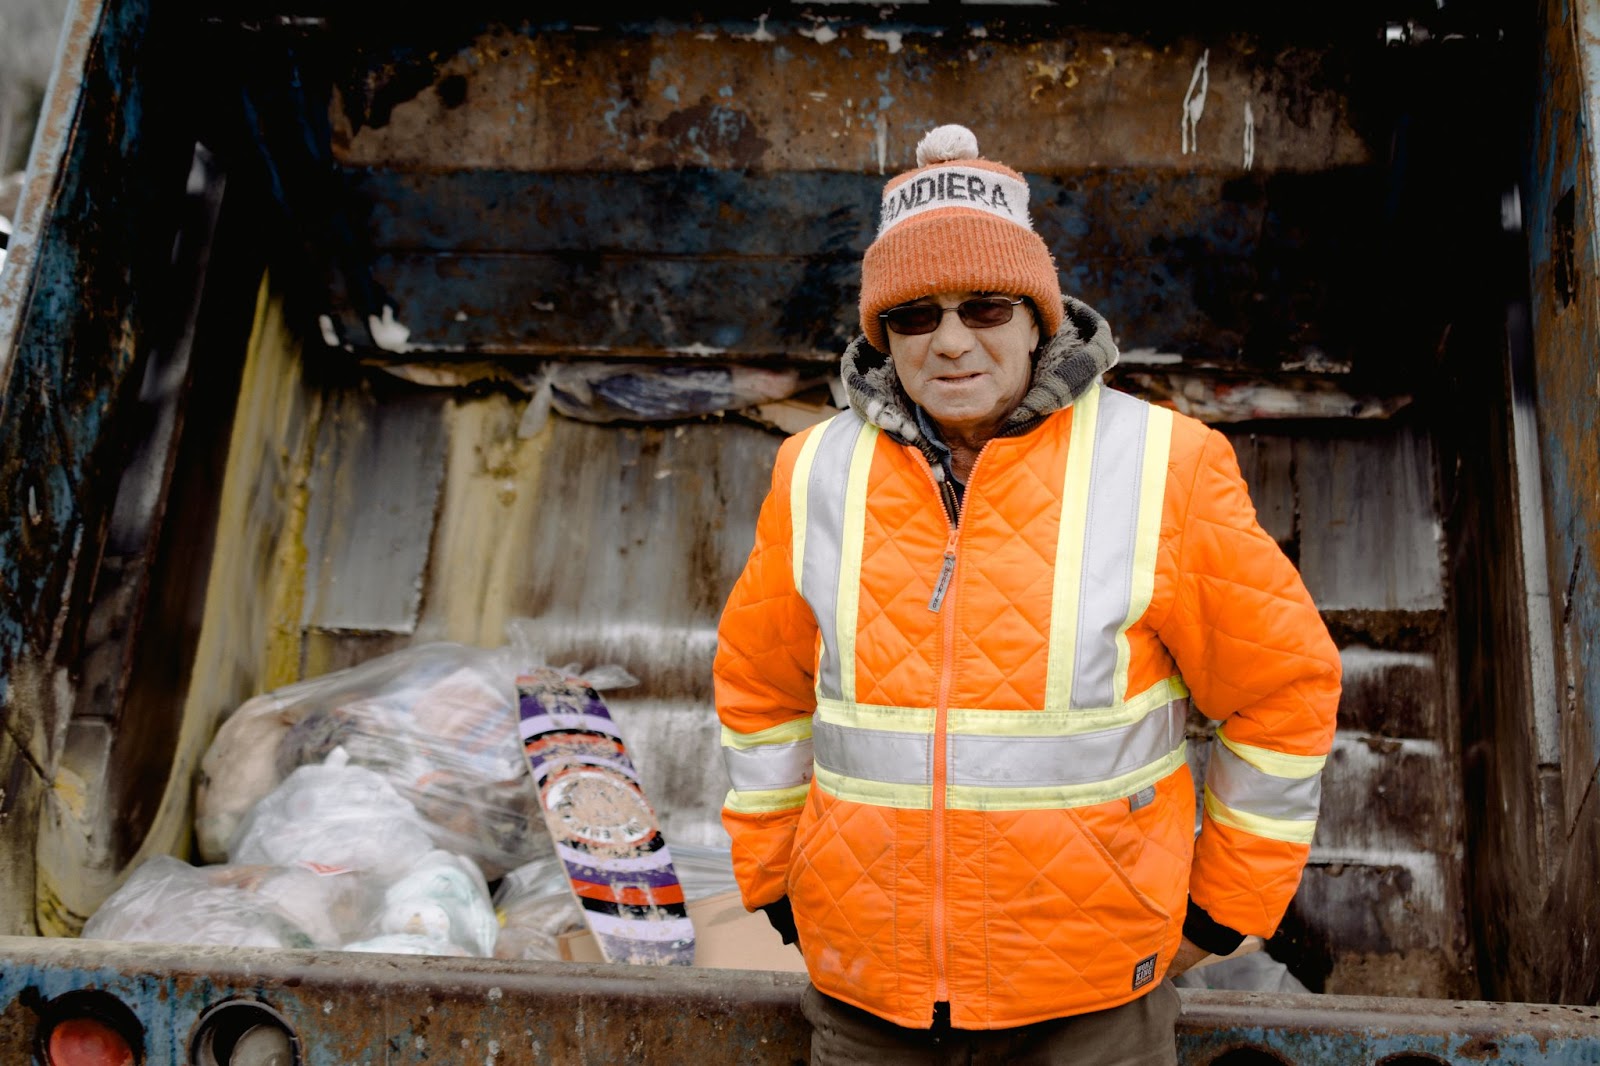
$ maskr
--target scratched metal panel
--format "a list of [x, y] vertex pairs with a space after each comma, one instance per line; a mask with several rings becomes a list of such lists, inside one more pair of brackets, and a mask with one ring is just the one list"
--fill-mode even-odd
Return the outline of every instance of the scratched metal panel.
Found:
[[363, 209], [367, 236], [376, 248], [506, 254], [532, 251], [625, 254], [812, 256], [832, 252], [859, 256], [875, 232], [882, 177], [825, 171], [754, 172], [688, 167], [680, 169], [551, 171], [358, 169], [349, 171], [343, 192]]
[[33, 760], [8, 728], [0, 728], [0, 766], [5, 770], [0, 796], [0, 862], [0, 928], [5, 936], [33, 936], [37, 931], [34, 920], [35, 868], [32, 860], [40, 810], [51, 786], [38, 763]]
[[[1374, 626], [1340, 649], [1345, 669], [1339, 729], [1324, 775], [1321, 814], [1307, 870], [1288, 917], [1270, 948], [1309, 987], [1337, 994], [1380, 988], [1391, 994], [1439, 996], [1468, 994], [1473, 989], [1463, 907], [1459, 766], [1454, 738], [1456, 712], [1445, 700], [1444, 663], [1430, 651], [1369, 645], [1395, 614], [1380, 597], [1359, 598]], [[1436, 525], [1432, 492], [1391, 493], [1375, 473], [1377, 465], [1395, 463], [1396, 439], [1413, 431], [1394, 430], [1354, 440], [1234, 432], [1231, 437], [1261, 522], [1293, 559], [1299, 555], [1319, 606], [1340, 613], [1354, 598], [1321, 597], [1314, 581], [1325, 576], [1331, 549], [1339, 566], [1379, 567], [1400, 546], [1429, 538]], [[1369, 509], [1340, 516], [1342, 524], [1331, 530], [1332, 500], [1361, 496]], [[1338, 588], [1372, 586], [1381, 576], [1339, 576]], [[1410, 471], [1412, 483], [1427, 484], [1427, 467]], [[1349, 554], [1342, 554], [1347, 539], [1358, 542]]]
[[[1600, 578], [1594, 565], [1600, 557], [1600, 421], [1595, 418], [1596, 375], [1600, 368], [1600, 267], [1596, 148], [1592, 139], [1600, 105], [1600, 14], [1592, 4], [1547, 0], [1543, 5], [1532, 135], [1522, 181], [1529, 257], [1528, 276], [1546, 521], [1547, 593], [1552, 609], [1559, 678], [1561, 825], [1554, 883], [1542, 906], [1508, 935], [1508, 983], [1540, 996], [1591, 1003], [1600, 995], [1600, 873], [1600, 811], [1593, 802], [1600, 777]], [[1543, 939], [1552, 927], [1574, 931], [1559, 947]]]
[[[1600, 746], [1600, 700], [1595, 687], [1600, 678], [1600, 581], [1594, 566], [1600, 555], [1600, 508], [1595, 501], [1600, 481], [1600, 423], [1594, 415], [1600, 334], [1600, 262], [1595, 147], [1589, 137], [1600, 108], [1600, 17], [1590, 5], [1553, 2], [1545, 4], [1547, 24], [1540, 75], [1541, 94], [1530, 163], [1527, 218], [1536, 376], [1548, 522], [1551, 601], [1565, 605], [1557, 637], [1572, 693], [1563, 716], [1565, 757], [1573, 767], [1592, 766]], [[1567, 775], [1569, 813], [1588, 786], [1585, 774]]]
[[1323, 169], [1366, 163], [1375, 155], [1361, 124], [1363, 100], [1350, 96], [1364, 53], [1381, 51], [1376, 35], [1347, 39], [1346, 47], [1284, 50], [1287, 41], [1232, 28], [1144, 37], [1060, 24], [1055, 14], [963, 10], [957, 16], [909, 7], [878, 16], [772, 17], [617, 23], [496, 26], [424, 49], [379, 46], [354, 52], [338, 75], [332, 121], [337, 159], [345, 165], [545, 170], [634, 169], [669, 166], [882, 172], [906, 169], [929, 116], [959, 115], [986, 138], [985, 148], [1025, 172], [1062, 167], [1168, 165], [1188, 147], [1193, 168]]
[[[331, 143], [321, 115], [300, 116], [320, 166], [340, 168], [333, 212], [354, 240], [328, 296], [341, 341], [368, 351], [386, 346], [366, 325], [388, 305], [411, 332], [407, 343], [426, 352], [669, 354], [691, 345], [748, 357], [831, 356], [853, 332], [858, 262], [884, 175], [908, 167], [921, 132], [955, 116], [979, 132], [982, 150], [1030, 175], [1039, 230], [1058, 259], [1067, 289], [1101, 308], [1126, 348], [1261, 365], [1362, 357], [1393, 363], [1407, 348], [1353, 343], [1373, 296], [1358, 289], [1364, 266], [1384, 257], [1379, 139], [1392, 106], [1371, 70], [1383, 53], [1374, 34], [1312, 49], [1260, 29], [1120, 32], [1075, 25], [1021, 10], [947, 13], [901, 8], [864, 21], [859, 15], [702, 19], [447, 28], [420, 43], [403, 30], [366, 31], [366, 47], [329, 63]], [[727, 303], [721, 318], [689, 323], [711, 297]], [[764, 294], [778, 309], [750, 317], [746, 292]], [[322, 207], [329, 190], [317, 179], [299, 197]]]
[[[6, 502], [0, 528], [0, 696], [9, 729], [39, 765], [48, 765], [51, 753], [36, 734], [58, 732], [55, 713], [41, 720], [38, 708], [17, 707], [10, 680], [20, 657], [42, 658], [50, 653], [50, 627], [69, 584], [76, 553], [61, 550], [81, 539], [84, 518], [81, 481], [105, 412], [106, 397], [91, 395], [129, 371], [127, 349], [108, 345], [108, 367], [85, 360], [72, 365], [63, 358], [81, 289], [79, 256], [69, 234], [83, 208], [84, 188], [65, 173], [91, 149], [71, 136], [79, 107], [95, 107], [94, 93], [110, 80], [94, 44], [102, 12], [96, 3], [83, 3], [69, 17], [57, 72], [41, 116], [32, 177], [25, 188], [0, 285], [0, 421], [8, 429], [0, 443], [0, 498]], [[124, 115], [105, 116], [122, 125]]]
[[[652, 259], [594, 254], [573, 255], [451, 256], [380, 255], [372, 265], [372, 277], [394, 303], [394, 318], [407, 329], [406, 347], [418, 351], [636, 356], [752, 354], [835, 359], [858, 329], [840, 310], [852, 306], [859, 264], [842, 260], [792, 259]], [[343, 308], [341, 336], [363, 338], [369, 331], [364, 315]]]
[[1397, 738], [1341, 729], [1323, 777], [1322, 812], [1309, 863], [1285, 927], [1273, 946], [1313, 988], [1345, 995], [1381, 987], [1386, 994], [1449, 998], [1473, 994], [1476, 988], [1465, 910], [1458, 755], [1448, 737]]
[[1424, 652], [1400, 651], [1358, 645], [1342, 647], [1343, 687], [1340, 710], [1341, 724], [1374, 736], [1400, 738], [1441, 738], [1448, 734], [1446, 707], [1443, 690], [1443, 665], [1435, 655]]
[[620, 663], [643, 682], [622, 694], [629, 699], [666, 698], [691, 701], [711, 713], [710, 667], [716, 644], [715, 628], [723, 606], [753, 542], [756, 511], [767, 489], [779, 437], [732, 423], [618, 430], [553, 418], [532, 527], [502, 531], [526, 547], [517, 570], [508, 576], [510, 600], [538, 621], [533, 633], [552, 662]]
[[[235, 999], [265, 1004], [294, 1031], [302, 1066], [365, 1064], [581, 1062], [595, 1066], [625, 1062], [796, 1063], [806, 1059], [809, 1028], [800, 1013], [803, 974], [437, 958], [310, 952], [275, 953], [253, 948], [206, 948], [10, 938], [0, 943], [8, 963], [0, 977], [0, 1051], [19, 1059], [31, 1054], [40, 1017], [51, 1017], [71, 995], [93, 990], [116, 998], [140, 1026], [146, 1063], [189, 1062], [189, 1045], [206, 1008]], [[1527, 1004], [1248, 993], [1181, 989], [1176, 1049], [1184, 1066], [1270, 1061], [1295, 1066], [1433, 1062], [1571, 1066], [1600, 1063], [1600, 1018], [1593, 1009]]]
[[1296, 973], [1310, 988], [1347, 996], [1378, 987], [1388, 995], [1438, 1000], [1476, 995], [1473, 956], [1458, 915], [1463, 903], [1452, 870], [1442, 868], [1437, 856], [1419, 852], [1398, 851], [1385, 856], [1376, 848], [1353, 861], [1346, 855], [1314, 857], [1304, 871], [1299, 890], [1272, 945], [1275, 953], [1282, 943], [1297, 961]]
[[319, 629], [411, 633], [415, 627], [444, 466], [444, 396], [436, 391], [396, 392], [380, 397], [369, 386], [339, 391], [322, 422], [312, 478], [305, 536], [307, 555], [303, 625]]
[[1294, 479], [1292, 438], [1251, 433], [1229, 435], [1244, 478], [1248, 486], [1258, 521], [1293, 561], [1298, 554], [1296, 522], [1297, 508]]
[[[46, 94], [5, 270], [0, 276], [0, 543], [0, 716], [12, 741], [1, 774], [19, 790], [5, 801], [22, 816], [38, 812], [40, 779], [48, 779], [58, 757], [71, 701], [54, 681], [38, 689], [46, 698], [24, 698], [19, 677], [49, 678], [76, 658], [86, 596], [118, 473], [112, 459], [123, 442], [119, 418], [138, 381], [155, 287], [170, 266], [172, 234], [195, 141], [172, 97], [164, 22], [142, 1], [108, 6], [82, 0], [67, 15], [51, 86]], [[18, 871], [33, 864], [31, 840], [8, 834], [5, 863]], [[8, 929], [27, 922], [31, 899], [6, 893], [0, 903]], [[149, 114], [166, 114], [172, 121], [152, 130], [145, 121]]]
[[[811, 172], [745, 173], [697, 169], [638, 173], [358, 172], [346, 183], [349, 213], [366, 220], [374, 280], [409, 331], [407, 346], [422, 351], [509, 353], [675, 352], [690, 344], [740, 356], [835, 355], [855, 333], [860, 258], [871, 238], [882, 177]], [[1344, 364], [1393, 360], [1394, 353], [1372, 342], [1360, 312], [1370, 299], [1358, 267], [1378, 255], [1383, 238], [1371, 207], [1380, 195], [1373, 175], [1359, 171], [1244, 176], [1113, 170], [1030, 177], [1034, 221], [1061, 268], [1064, 286], [1105, 313], [1131, 359], [1143, 351], [1273, 367], [1312, 358]], [[370, 331], [362, 308], [341, 307], [334, 313], [341, 339], [365, 345]]]
[[1310, 594], [1322, 610], [1417, 611], [1444, 607], [1438, 521], [1435, 510], [1431, 446], [1426, 436], [1414, 427], [1399, 426], [1382, 434], [1361, 438], [1297, 439], [1296, 466], [1305, 473], [1298, 479], [1301, 512], [1300, 567]]
[[1318, 825], [1316, 848], [1326, 854], [1384, 854], [1395, 851], [1420, 851], [1438, 854], [1447, 874], [1453, 876], [1459, 861], [1454, 855], [1460, 835], [1456, 757], [1453, 746], [1438, 738], [1396, 738], [1340, 729], [1323, 778], [1323, 816]]

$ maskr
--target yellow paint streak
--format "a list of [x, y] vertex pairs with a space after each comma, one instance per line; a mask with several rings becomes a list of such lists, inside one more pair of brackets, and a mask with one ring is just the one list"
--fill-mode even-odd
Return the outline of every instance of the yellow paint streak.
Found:
[[[306, 550], [303, 540], [309, 496], [309, 478], [322, 400], [302, 382], [303, 340], [286, 322], [282, 300], [266, 276], [262, 277], [223, 480], [215, 550], [208, 577], [202, 626], [183, 718], [184, 730], [201, 729], [208, 744], [218, 718], [248, 697], [300, 679], [300, 621], [303, 603]], [[180, 739], [180, 757], [196, 763], [204, 746], [185, 753]]]
[[264, 670], [258, 688], [270, 690], [300, 679], [302, 638], [300, 621], [303, 616], [307, 554], [304, 536], [309, 505], [309, 489], [312, 437], [290, 472], [291, 477], [284, 532], [278, 541], [270, 572], [266, 602], [269, 627]]
[[187, 857], [193, 828], [192, 793], [197, 767], [221, 717], [251, 695], [297, 679], [299, 671], [298, 622], [303, 594], [305, 491], [320, 410], [319, 399], [302, 384], [302, 341], [285, 320], [282, 300], [262, 277], [221, 488], [216, 543], [207, 578], [204, 613], [170, 771], [148, 834], [121, 870], [80, 869], [71, 879], [53, 875], [41, 866], [35, 914], [42, 931], [73, 935], [130, 871], [157, 854]]
[[423, 624], [445, 639], [487, 647], [499, 646], [506, 639], [505, 624], [533, 553], [524, 536], [535, 527], [543, 468], [554, 430], [552, 418], [538, 434], [522, 440], [516, 436], [522, 410], [501, 394], [487, 397], [457, 400], [447, 408], [445, 418], [449, 438], [445, 487], [424, 596]]
[[[1026, 64], [1029, 77], [1044, 82], [1053, 82], [1067, 89], [1075, 88], [1080, 81], [1077, 69], [1078, 65], [1076, 61], [1058, 61], [1029, 59]], [[1034, 86], [1033, 95], [1037, 95], [1043, 86]]]

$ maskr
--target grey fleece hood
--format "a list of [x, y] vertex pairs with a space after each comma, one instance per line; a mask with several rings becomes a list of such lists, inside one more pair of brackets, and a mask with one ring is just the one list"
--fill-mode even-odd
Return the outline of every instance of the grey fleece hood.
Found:
[[[1117, 361], [1119, 356], [1106, 320], [1086, 303], [1066, 295], [1063, 299], [1065, 313], [1060, 330], [1045, 342], [1034, 364], [1029, 390], [999, 431], [1002, 436], [1026, 431], [1051, 413], [1068, 407]], [[900, 383], [889, 355], [873, 347], [863, 334], [849, 345], [842, 357], [841, 376], [852, 409], [864, 420], [902, 442], [925, 446], [911, 402]]]

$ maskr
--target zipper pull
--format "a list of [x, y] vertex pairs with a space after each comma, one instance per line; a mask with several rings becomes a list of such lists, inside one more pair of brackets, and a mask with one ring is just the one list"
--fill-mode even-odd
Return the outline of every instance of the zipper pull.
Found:
[[956, 545], [959, 531], [952, 526], [947, 543], [941, 570], [928, 605], [928, 610], [935, 613], [939, 612], [949, 586], [956, 564]]

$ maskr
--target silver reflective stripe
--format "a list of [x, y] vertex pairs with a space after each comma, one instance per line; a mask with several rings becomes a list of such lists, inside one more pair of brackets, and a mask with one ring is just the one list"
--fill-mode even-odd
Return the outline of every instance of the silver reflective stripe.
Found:
[[1081, 785], [1111, 779], [1144, 767], [1175, 750], [1183, 741], [1188, 700], [1178, 700], [1156, 708], [1137, 722], [1120, 728], [1061, 736], [981, 736], [948, 734], [950, 781], [959, 786], [1034, 788]]
[[1111, 389], [1102, 389], [1092, 458], [1078, 608], [1075, 659], [1070, 705], [1074, 708], [1104, 707], [1118, 702], [1115, 680], [1118, 661], [1117, 636], [1128, 618], [1132, 586], [1148, 409], [1146, 404]]
[[[990, 788], [1072, 787], [1108, 780], [1149, 766], [1183, 744], [1188, 701], [1181, 699], [1157, 707], [1137, 722], [1119, 728], [1060, 736], [947, 734], [951, 785]], [[817, 718], [813, 725], [817, 766], [846, 777], [885, 784], [927, 786], [932, 784], [932, 736], [926, 733], [889, 731], [846, 726]]]
[[784, 744], [762, 745], [743, 749], [723, 747], [724, 762], [733, 788], [742, 791], [766, 791], [795, 787], [811, 780], [813, 764], [813, 740], [807, 739]]
[[824, 644], [817, 680], [817, 695], [827, 698], [842, 698], [837, 618], [840, 569], [843, 547], [845, 507], [853, 448], [866, 424], [851, 410], [834, 417], [821, 431], [824, 435], [819, 445], [807, 488], [806, 529], [800, 593], [812, 607]]
[[899, 732], [844, 726], [819, 719], [812, 724], [817, 765], [838, 774], [853, 778], [891, 784], [931, 785], [932, 780], [932, 736], [926, 733]]
[[1321, 773], [1301, 778], [1289, 778], [1268, 774], [1252, 766], [1219, 742], [1213, 746], [1206, 777], [1206, 787], [1226, 806], [1240, 812], [1284, 820], [1314, 820], [1319, 812]]

